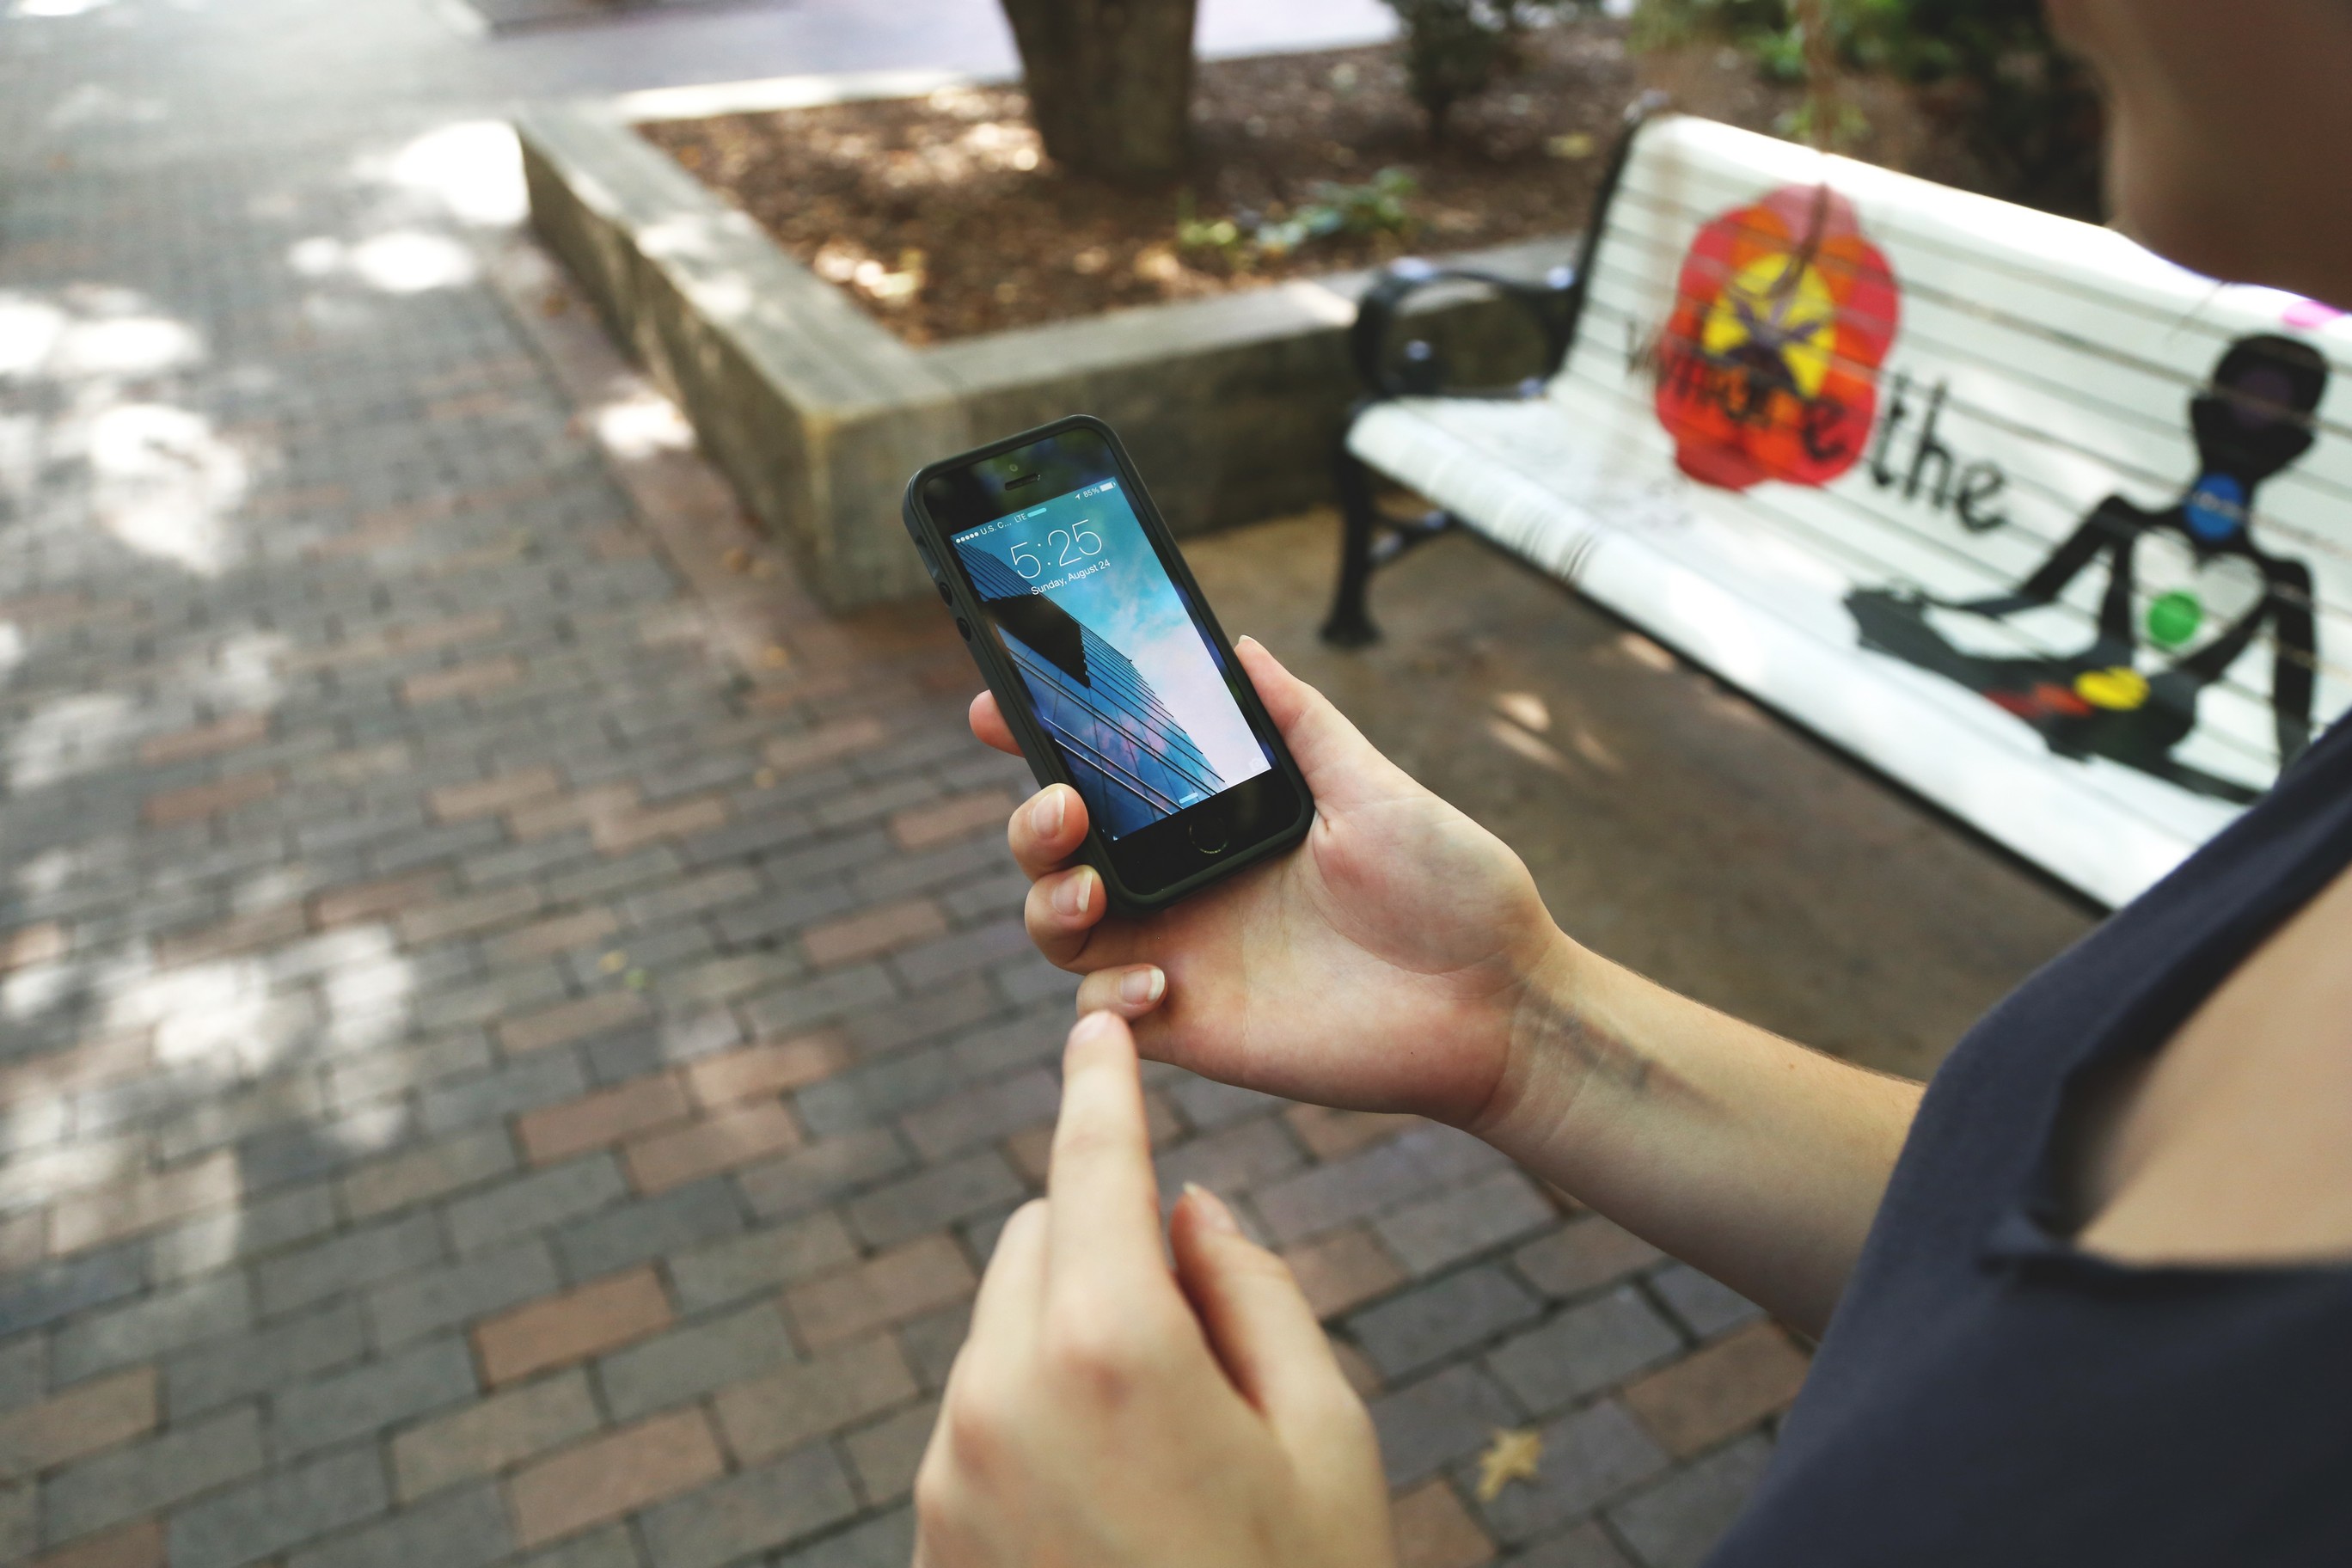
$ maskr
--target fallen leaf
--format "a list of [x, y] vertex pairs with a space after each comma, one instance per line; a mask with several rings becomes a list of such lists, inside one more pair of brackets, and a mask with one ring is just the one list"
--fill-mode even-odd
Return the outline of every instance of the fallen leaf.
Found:
[[739, 546], [729, 549], [721, 555], [720, 563], [724, 570], [733, 574], [743, 574], [749, 571], [751, 558], [749, 550]]
[[772, 788], [778, 781], [778, 776], [772, 768], [761, 768], [754, 775], [754, 785], [762, 790]]
[[642, 968], [634, 968], [627, 971], [623, 979], [624, 986], [632, 991], [643, 991], [648, 986], [650, 979], [648, 972]]
[[751, 570], [751, 574], [755, 581], [766, 581], [773, 576], [775, 568], [773, 563], [764, 558], [755, 560]]
[[1480, 1475], [1475, 1494], [1482, 1503], [1491, 1503], [1512, 1480], [1535, 1481], [1544, 1445], [1539, 1432], [1533, 1429], [1496, 1429], [1489, 1447], [1480, 1456]]
[[541, 313], [546, 317], [552, 318], [562, 316], [569, 308], [568, 299], [562, 292], [551, 290], [542, 297], [541, 305]]
[[771, 645], [763, 651], [762, 663], [771, 669], [783, 668], [791, 663], [791, 657], [786, 649], [777, 645]]
[[627, 960], [625, 953], [618, 950], [614, 950], [604, 954], [600, 960], [600, 967], [605, 973], [616, 973], [626, 967]]

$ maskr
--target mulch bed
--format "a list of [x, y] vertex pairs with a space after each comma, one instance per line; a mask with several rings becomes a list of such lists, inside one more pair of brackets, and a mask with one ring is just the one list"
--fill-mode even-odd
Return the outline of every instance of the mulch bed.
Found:
[[[1431, 142], [1393, 46], [1202, 62], [1198, 75], [1193, 174], [1180, 191], [1136, 192], [1066, 176], [1045, 165], [1017, 88], [956, 89], [920, 98], [648, 124], [643, 133], [760, 222], [786, 251], [827, 279], [908, 343], [921, 344], [1129, 306], [1192, 299], [1383, 261], [1402, 254], [1451, 252], [1581, 228], [1622, 111], [1646, 81], [1664, 81], [1684, 108], [1769, 131], [1795, 102], [1794, 89], [1761, 80], [1742, 56], [1712, 50], [1633, 58], [1621, 24], [1596, 18], [1529, 34], [1520, 70], [1454, 111], [1443, 143]], [[1412, 177], [1405, 231], [1328, 235], [1279, 257], [1178, 242], [1181, 218], [1280, 218], [1315, 199], [1319, 183], [1359, 184], [1392, 167]], [[1902, 139], [1904, 115], [1872, 106], [1879, 140]]]

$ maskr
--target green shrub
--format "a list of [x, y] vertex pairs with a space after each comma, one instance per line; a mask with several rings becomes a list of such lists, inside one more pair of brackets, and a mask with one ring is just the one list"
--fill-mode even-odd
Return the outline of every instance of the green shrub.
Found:
[[2101, 111], [2094, 83], [2083, 64], [2060, 47], [2046, 27], [2040, 0], [1843, 0], [1855, 15], [1855, 51], [1864, 64], [1874, 64], [1871, 50], [1882, 51], [1883, 65], [1906, 79], [1939, 91], [1932, 101], [1948, 102], [1971, 149], [2007, 196], [2087, 218], [2099, 216]]
[[1277, 222], [1260, 223], [1255, 234], [1260, 250], [1276, 255], [1286, 254], [1310, 240], [1332, 236], [1406, 232], [1412, 220], [1403, 203], [1416, 190], [1416, 183], [1408, 171], [1392, 167], [1381, 169], [1370, 181], [1355, 184], [1318, 182], [1311, 199]]
[[[1963, 139], [2000, 195], [2078, 216], [2097, 216], [2100, 111], [2092, 82], [2082, 64], [2061, 49], [2046, 27], [2040, 0], [1822, 0], [1838, 58], [1853, 68], [1885, 72], [1922, 89], [1925, 100]], [[1744, 46], [1770, 74], [1792, 80], [1804, 76], [1802, 32], [1787, 0], [1643, 0], [1637, 12], [1636, 42], [1652, 45], [1706, 37], [1727, 38]]]
[[1381, 170], [1371, 180], [1357, 184], [1317, 182], [1310, 200], [1277, 218], [1254, 215], [1202, 220], [1192, 212], [1189, 193], [1180, 198], [1177, 239], [1180, 249], [1214, 252], [1234, 268], [1245, 268], [1260, 257], [1281, 258], [1314, 240], [1337, 236], [1409, 232], [1413, 221], [1404, 203], [1418, 188], [1409, 171], [1391, 167]]
[[1426, 116], [1432, 140], [1442, 139], [1451, 109], [1487, 89], [1510, 65], [1517, 36], [1542, 20], [1580, 8], [1586, 0], [1384, 0], [1400, 18], [1409, 89]]
[[1796, 53], [1789, 46], [1796, 32], [1788, 0], [1641, 0], [1635, 8], [1633, 37], [1636, 47], [1652, 47], [1682, 44], [1703, 38], [1731, 38], [1745, 44], [1770, 65], [1775, 51], [1782, 51], [1791, 64]]

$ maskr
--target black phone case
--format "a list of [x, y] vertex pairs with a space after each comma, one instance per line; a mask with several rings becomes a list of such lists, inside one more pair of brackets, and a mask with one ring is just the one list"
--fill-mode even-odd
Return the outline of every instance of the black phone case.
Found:
[[[1090, 416], [1074, 415], [926, 465], [909, 479], [902, 499], [902, 520], [930, 576], [965, 632], [965, 644], [997, 701], [1039, 786], [1073, 783], [1055, 748], [1034, 716], [1020, 674], [986, 630], [982, 613], [960, 574], [942, 567], [952, 547], [922, 505], [921, 489], [932, 475], [1016, 448], [1070, 429], [1085, 428], [1099, 434], [1114, 458], [1127, 499], [1180, 587], [1195, 607], [1227, 668], [1239, 668], [1235, 654], [1122, 444], [1108, 424]], [[1276, 834], [1156, 892], [1144, 893], [1127, 886], [1117, 872], [1098, 828], [1091, 824], [1079, 856], [1102, 876], [1112, 912], [1134, 916], [1166, 908], [1223, 878], [1286, 851], [1303, 838], [1314, 821], [1313, 795], [1245, 676], [1236, 682], [1245, 715], [1269, 742], [1276, 764], [1293, 785], [1302, 805], [1297, 820]]]

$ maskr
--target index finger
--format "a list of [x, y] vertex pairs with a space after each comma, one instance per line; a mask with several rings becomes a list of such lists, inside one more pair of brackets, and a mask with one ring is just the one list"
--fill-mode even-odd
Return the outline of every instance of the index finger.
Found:
[[1079, 1280], [1102, 1280], [1125, 1289], [1152, 1278], [1174, 1289], [1162, 1254], [1157, 1184], [1152, 1167], [1137, 1054], [1128, 1025], [1113, 1014], [1098, 1012], [1081, 1019], [1071, 1034], [1065, 1059], [1063, 1095], [1049, 1170], [1049, 1289], [1059, 1293]]

